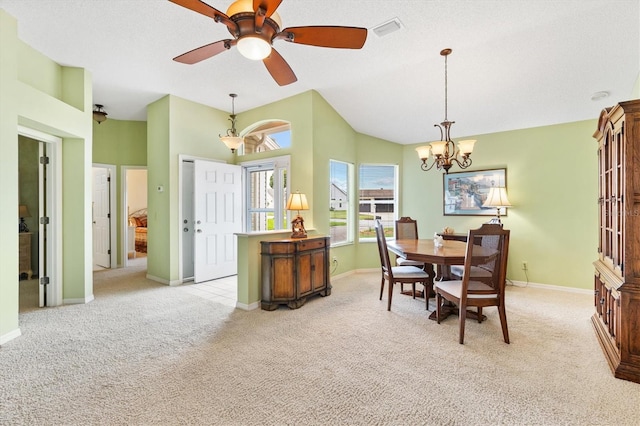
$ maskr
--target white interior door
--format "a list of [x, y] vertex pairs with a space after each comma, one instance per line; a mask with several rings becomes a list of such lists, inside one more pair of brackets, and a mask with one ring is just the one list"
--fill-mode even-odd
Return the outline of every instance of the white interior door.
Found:
[[93, 167], [93, 204], [92, 209], [93, 233], [93, 258], [94, 264], [106, 268], [111, 268], [110, 239], [110, 174], [108, 168]]
[[201, 282], [237, 274], [237, 246], [235, 233], [242, 232], [242, 201], [241, 166], [201, 160], [194, 160], [194, 196], [195, 228], [194, 282]]

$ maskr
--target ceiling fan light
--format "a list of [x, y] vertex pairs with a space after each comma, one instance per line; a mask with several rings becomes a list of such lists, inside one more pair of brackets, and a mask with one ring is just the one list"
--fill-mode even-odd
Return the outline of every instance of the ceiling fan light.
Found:
[[235, 14], [247, 12], [253, 13], [253, 0], [236, 0], [229, 6], [226, 12], [227, 16], [231, 17], [235, 15]]
[[[228, 7], [226, 14], [227, 16], [231, 17], [239, 13], [254, 13], [253, 4], [253, 0], [237, 0]], [[281, 29], [282, 27], [282, 22], [280, 17], [277, 12], [273, 12], [269, 18], [273, 20]]]
[[255, 60], [262, 60], [269, 56], [271, 52], [271, 45], [266, 41], [258, 36], [248, 35], [239, 39], [236, 46], [239, 52], [248, 59]]

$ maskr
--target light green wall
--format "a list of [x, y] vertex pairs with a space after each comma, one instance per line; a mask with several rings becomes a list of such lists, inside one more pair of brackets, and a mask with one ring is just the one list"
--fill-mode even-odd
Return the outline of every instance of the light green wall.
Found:
[[0, 156], [0, 206], [0, 233], [3, 237], [0, 241], [0, 341], [9, 340], [19, 335], [18, 320], [18, 236], [15, 226], [18, 220], [17, 211], [14, 206], [18, 206], [19, 200], [18, 171], [18, 137], [16, 129], [18, 124], [17, 107], [19, 94], [17, 88], [18, 48], [17, 25], [14, 19], [0, 9], [0, 145], [2, 152]]
[[[386, 164], [399, 165], [399, 188], [402, 189], [404, 184], [402, 172], [403, 166], [403, 146], [370, 136], [362, 134], [357, 136], [358, 166], [362, 164]], [[360, 269], [376, 268], [380, 268], [380, 259], [375, 238], [366, 242], [359, 243], [356, 263]], [[405, 192], [401, 191], [399, 195], [399, 216], [404, 216], [408, 215], [405, 211], [405, 206], [403, 201]], [[356, 169], [356, 176], [358, 176], [358, 169]]]
[[63, 67], [51, 61], [19, 40], [17, 36], [17, 24], [14, 18], [0, 9], [0, 143], [2, 151], [0, 158], [0, 203], [4, 208], [0, 209], [0, 234], [4, 236], [0, 242], [0, 342], [12, 339], [20, 334], [18, 326], [18, 236], [16, 230], [19, 180], [18, 167], [18, 124], [62, 138], [63, 147], [61, 160], [64, 165], [62, 176], [62, 241], [63, 253], [56, 253], [62, 260], [62, 298], [70, 302], [92, 300], [91, 235], [90, 209], [91, 205], [91, 110], [91, 76], [83, 69]]
[[[329, 181], [330, 175], [329, 160], [338, 160], [356, 165], [357, 155], [356, 133], [348, 123], [316, 92], [312, 92], [313, 132], [313, 151], [314, 173], [312, 180], [314, 187], [314, 194], [312, 207], [317, 231], [322, 235], [329, 235], [330, 209], [330, 194]], [[338, 265], [334, 271], [332, 263], [332, 273], [338, 274], [357, 269], [356, 257], [357, 243], [331, 248], [331, 258], [335, 257], [338, 261]], [[352, 226], [356, 226], [357, 216], [357, 202], [352, 202], [351, 208]]]
[[[179, 236], [182, 228], [179, 222], [179, 155], [221, 160], [233, 164], [235, 156], [218, 140], [218, 134], [228, 127], [228, 113], [170, 95], [149, 105], [147, 111], [148, 214], [148, 275], [156, 280], [170, 284], [177, 284], [179, 280]], [[164, 192], [157, 192], [157, 186], [163, 186]]]
[[[18, 77], [20, 81], [29, 86], [34, 88], [39, 91], [57, 99], [61, 99], [62, 81], [62, 69], [60, 66], [43, 55], [35, 54], [27, 61], [19, 61]], [[21, 51], [27, 51], [32, 50], [31, 47], [21, 41], [18, 41]]]
[[[298, 191], [306, 194], [310, 203], [312, 202], [314, 189], [313, 180], [314, 176], [313, 139], [312, 97], [314, 92], [310, 91], [268, 105], [238, 114], [238, 128], [242, 129], [258, 121], [273, 120], [281, 120], [288, 121], [291, 125], [291, 148], [267, 152], [255, 153], [237, 157], [236, 163], [284, 155], [291, 155], [290, 176], [287, 181], [291, 191]], [[304, 215], [306, 228], [315, 228], [314, 215], [311, 211]]]
[[[130, 121], [109, 119], [100, 124], [93, 122], [93, 163], [116, 165], [116, 178], [111, 181], [116, 183], [116, 206], [111, 212], [117, 214], [117, 229], [121, 231], [123, 224], [123, 212], [122, 181], [122, 166], [147, 166], [147, 121]], [[122, 232], [117, 232], [117, 264], [124, 264], [122, 249]]]
[[[591, 264], [597, 257], [597, 166], [596, 143], [592, 136], [597, 124], [595, 119], [579, 122], [474, 136], [469, 137], [477, 140], [472, 158], [474, 164], [466, 171], [499, 168], [507, 168], [507, 187], [509, 199], [513, 206], [503, 220], [504, 227], [511, 230], [508, 277], [517, 281], [528, 281], [520, 267], [521, 261], [528, 261], [528, 278], [530, 282], [580, 288], [593, 288], [593, 269]], [[443, 174], [432, 170], [428, 172], [421, 171], [420, 162], [415, 151], [416, 145], [404, 147], [403, 190], [403, 213], [418, 219], [420, 236], [427, 237], [449, 225], [459, 232], [478, 227], [487, 220], [487, 216], [443, 216]], [[451, 172], [461, 170], [454, 166]]]
[[[268, 120], [281, 120], [288, 121], [291, 125], [291, 148], [251, 154], [237, 157], [236, 163], [285, 155], [291, 155], [290, 174], [288, 178], [288, 185], [292, 191], [299, 191], [307, 195], [311, 210], [304, 212], [305, 226], [308, 230], [315, 227], [315, 214], [318, 209], [314, 196], [315, 163], [313, 156], [313, 126], [312, 103], [313, 92], [307, 92], [268, 105], [244, 112], [238, 116], [238, 128], [243, 129], [256, 122]], [[238, 237], [238, 303], [247, 306], [254, 304], [260, 300], [260, 241], [274, 240], [288, 237], [291, 234], [287, 231], [283, 233], [277, 233]], [[311, 230], [308, 234], [312, 235], [317, 232]]]
[[[311, 209], [304, 214], [306, 228], [316, 228], [308, 234], [329, 235], [329, 160], [334, 159], [352, 163], [357, 168], [360, 163], [399, 164], [403, 157], [402, 146], [355, 132], [317, 92], [310, 91], [273, 104], [245, 112], [239, 117], [244, 127], [261, 120], [276, 119], [290, 121], [292, 129], [292, 149], [267, 152], [237, 158], [241, 161], [291, 153], [291, 190], [299, 190], [307, 195]], [[289, 235], [284, 233], [250, 236], [239, 238], [238, 302], [249, 306], [260, 299], [260, 241], [279, 239]], [[375, 243], [360, 243], [356, 240], [353, 244], [332, 248], [331, 255], [338, 258], [338, 267], [334, 275], [360, 268], [379, 267], [379, 260]], [[357, 205], [354, 205], [353, 225], [357, 226]]]

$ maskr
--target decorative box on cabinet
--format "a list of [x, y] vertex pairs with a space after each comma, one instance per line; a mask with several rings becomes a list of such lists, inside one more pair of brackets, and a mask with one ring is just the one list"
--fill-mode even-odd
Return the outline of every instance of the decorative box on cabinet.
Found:
[[296, 309], [302, 306], [308, 297], [318, 294], [322, 296], [327, 296], [331, 294], [331, 287], [329, 275], [329, 259], [330, 237], [313, 237], [302, 239], [291, 239], [261, 242], [261, 250], [262, 294], [261, 307], [265, 310], [274, 310], [281, 304], [286, 304], [292, 309]]
[[26, 275], [26, 279], [30, 279], [32, 276], [31, 255], [32, 232], [24, 232], [19, 234], [19, 279], [24, 278], [23, 274]]
[[596, 312], [591, 318], [597, 337], [615, 377], [640, 383], [640, 100], [621, 103], [611, 108], [602, 111], [594, 137], [598, 140], [599, 184], [599, 256], [595, 263], [595, 304]]

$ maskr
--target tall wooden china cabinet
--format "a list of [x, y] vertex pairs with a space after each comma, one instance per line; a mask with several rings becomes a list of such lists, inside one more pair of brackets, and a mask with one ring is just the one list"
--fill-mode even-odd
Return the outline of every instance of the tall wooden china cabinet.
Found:
[[599, 180], [599, 256], [595, 263], [595, 313], [592, 318], [592, 322], [608, 363], [616, 377], [640, 383], [640, 99], [621, 103], [602, 111], [594, 137], [598, 142]]

